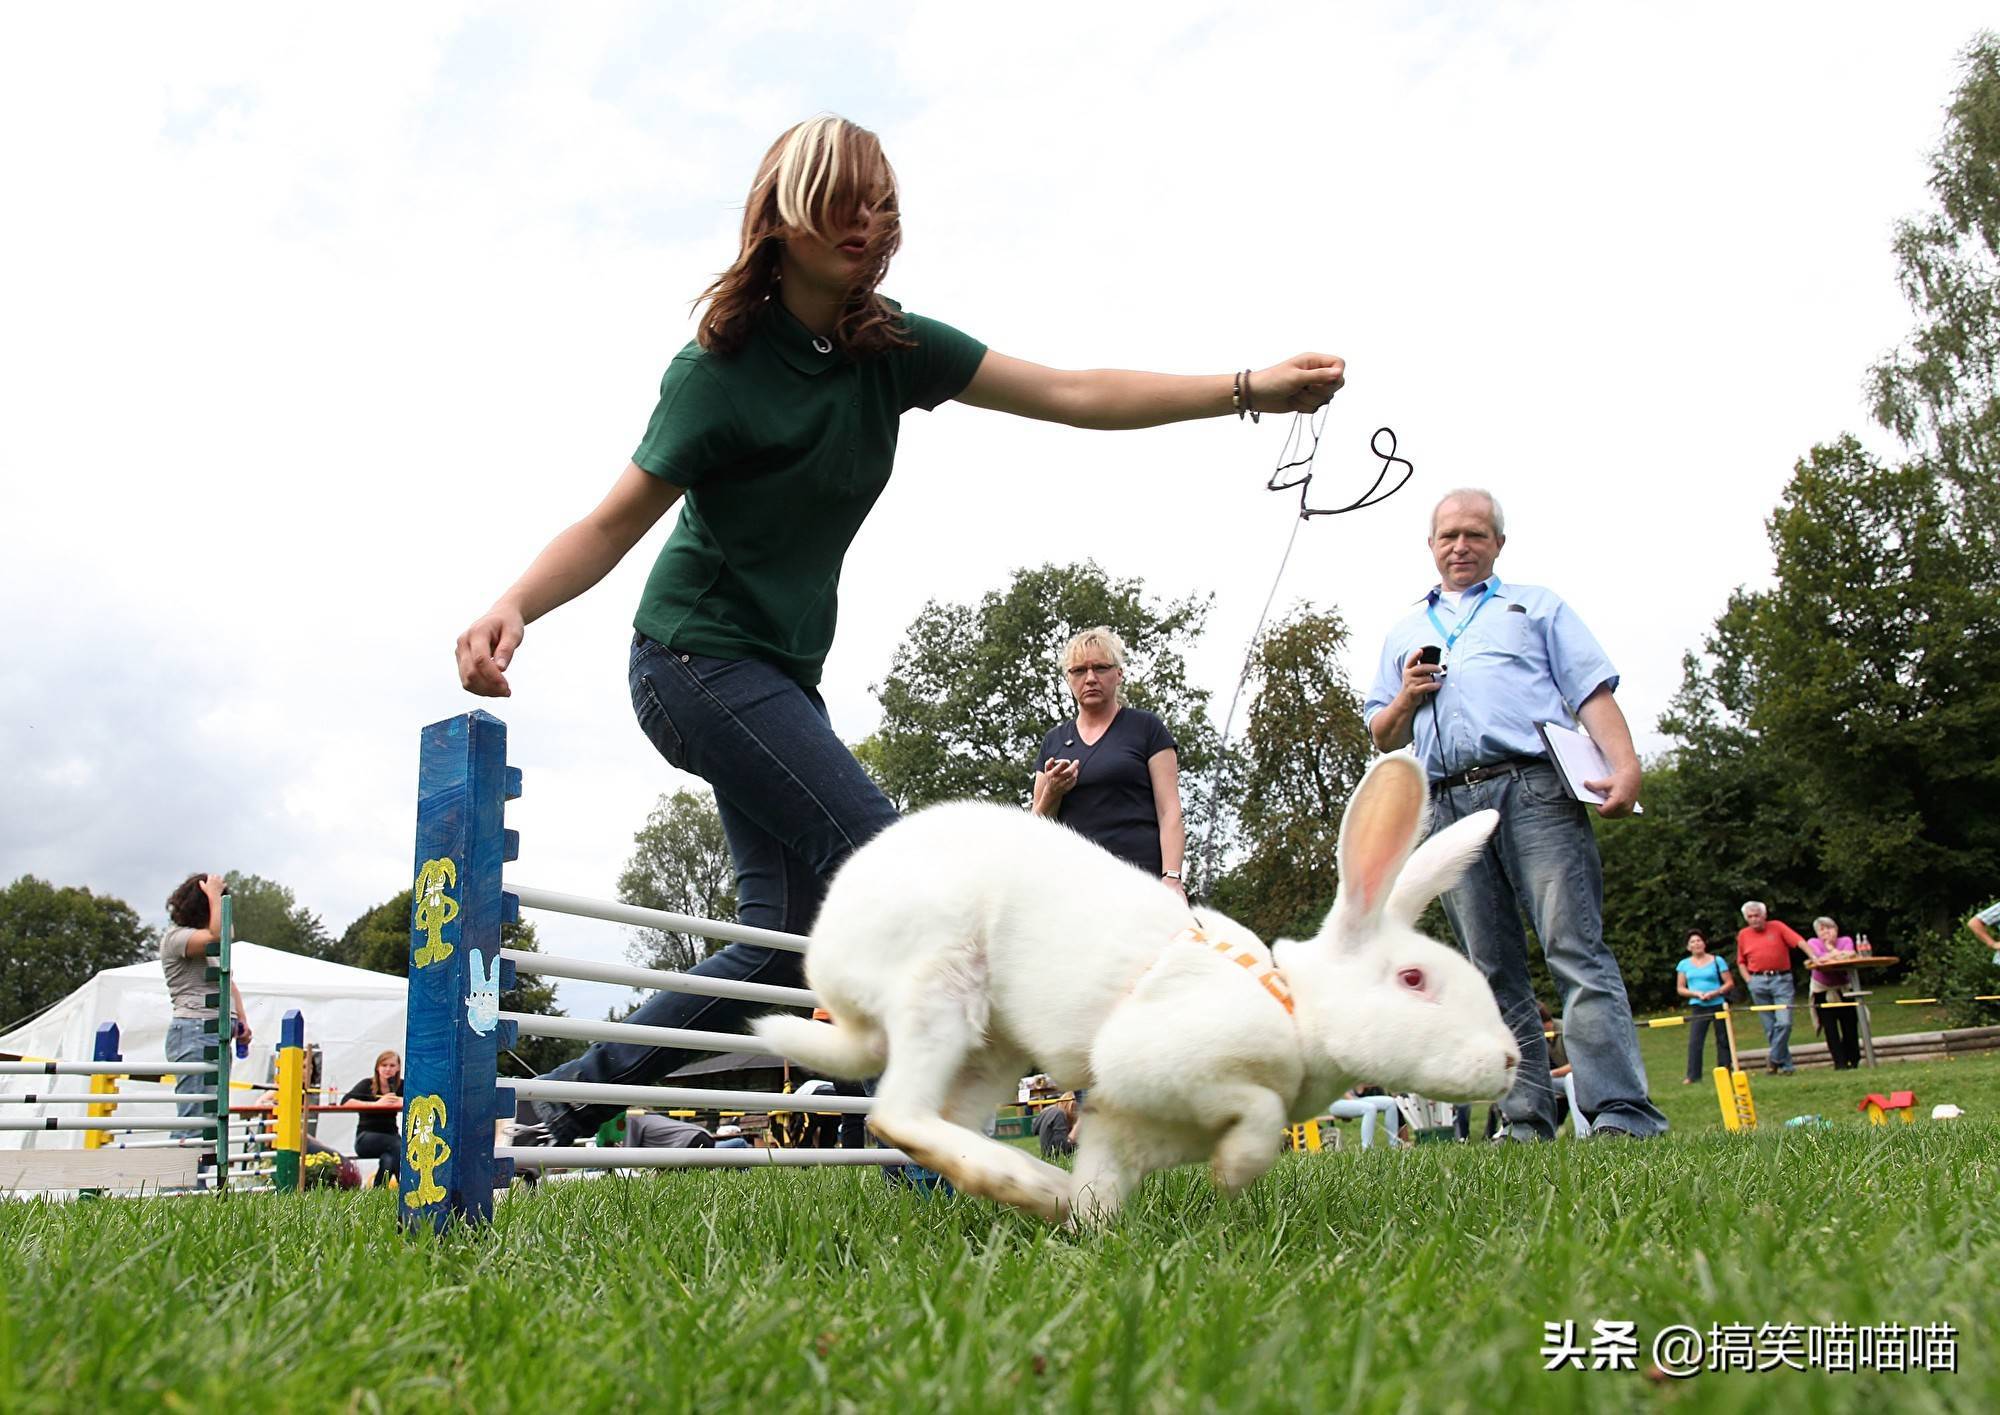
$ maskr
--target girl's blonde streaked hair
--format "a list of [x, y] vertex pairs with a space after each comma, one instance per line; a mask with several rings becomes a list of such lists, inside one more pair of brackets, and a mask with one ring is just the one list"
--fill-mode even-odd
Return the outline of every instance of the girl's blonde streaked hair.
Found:
[[780, 271], [779, 256], [786, 231], [799, 231], [827, 241], [866, 199], [878, 217], [856, 281], [839, 316], [831, 339], [848, 354], [870, 354], [913, 344], [898, 315], [876, 291], [901, 240], [895, 176], [875, 134], [837, 115], [825, 114], [789, 128], [764, 155], [746, 202], [738, 258], [696, 301], [706, 305], [696, 332], [702, 348], [727, 356], [742, 347], [761, 308], [775, 293]]

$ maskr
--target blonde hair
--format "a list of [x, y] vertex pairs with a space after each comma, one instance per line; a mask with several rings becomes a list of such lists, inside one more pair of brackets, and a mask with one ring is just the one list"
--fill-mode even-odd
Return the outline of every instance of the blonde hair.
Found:
[[876, 291], [901, 240], [895, 176], [875, 134], [837, 115], [823, 114], [786, 130], [764, 155], [746, 201], [738, 257], [697, 300], [706, 304], [696, 336], [703, 349], [728, 356], [742, 347], [762, 306], [773, 297], [779, 276], [779, 256], [787, 232], [801, 232], [825, 241], [866, 199], [878, 215], [860, 271], [836, 322], [831, 340], [848, 354], [870, 354], [914, 344], [898, 314]]
[[1068, 640], [1059, 658], [1059, 670], [1066, 678], [1069, 668], [1092, 648], [1101, 651], [1119, 671], [1119, 681], [1114, 698], [1121, 704], [1126, 701], [1125, 676], [1127, 665], [1126, 649], [1122, 638], [1108, 626], [1100, 625], [1080, 631]]

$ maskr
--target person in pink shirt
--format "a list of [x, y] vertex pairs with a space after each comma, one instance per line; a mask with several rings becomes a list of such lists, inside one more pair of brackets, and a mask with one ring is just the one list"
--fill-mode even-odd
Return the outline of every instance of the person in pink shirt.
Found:
[[[1809, 975], [1810, 1001], [1816, 1029], [1824, 1036], [1834, 1069], [1858, 1069], [1860, 1058], [1856, 1012], [1850, 994], [1853, 975], [1849, 969], [1813, 967]], [[1801, 941], [1803, 949], [1815, 960], [1835, 955], [1869, 952], [1865, 945], [1858, 949], [1852, 938], [1840, 935], [1836, 921], [1823, 915], [1814, 921], [1815, 937]]]

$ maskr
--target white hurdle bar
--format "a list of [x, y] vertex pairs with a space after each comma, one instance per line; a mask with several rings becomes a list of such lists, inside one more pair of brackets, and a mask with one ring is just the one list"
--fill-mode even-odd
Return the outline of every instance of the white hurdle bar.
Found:
[[757, 1148], [669, 1149], [610, 1147], [588, 1148], [550, 1148], [495, 1146], [495, 1159], [512, 1159], [521, 1169], [556, 1168], [624, 1169], [629, 1168], [719, 1168], [835, 1166], [898, 1166], [910, 1163], [908, 1156], [896, 1149], [761, 1149]]
[[[900, 1151], [884, 1149], [645, 1149], [499, 1146], [495, 1159], [513, 1158], [531, 1168], [729, 1168], [768, 1165], [901, 1165], [911, 1162]], [[866, 1114], [874, 1108], [871, 1097], [797, 1096], [769, 1092], [526, 1080], [509, 1083], [519, 1099], [743, 1111]], [[814, 1006], [818, 1000], [810, 990], [708, 978], [686, 973], [591, 962], [505, 948], [500, 956], [514, 963], [517, 972], [630, 985], [634, 987], [793, 1006]], [[808, 940], [800, 936], [508, 883], [523, 907], [804, 952]], [[503, 1012], [500, 1020], [513, 1022], [521, 1035], [626, 1043], [685, 1050], [777, 1055], [776, 1047], [751, 1034], [703, 1031]]]
[[213, 1150], [212, 1140], [197, 1138], [171, 1138], [169, 1139], [127, 1140], [120, 1139], [108, 1141], [102, 1148], [109, 1149], [201, 1148]]
[[538, 1080], [510, 1081], [510, 1088], [521, 1098], [590, 1104], [667, 1106], [691, 1109], [742, 1111], [866, 1114], [873, 1108], [871, 1097], [848, 1097], [822, 1093], [806, 1095], [748, 1091]]
[[521, 950], [501, 949], [501, 957], [513, 963], [519, 973], [628, 985], [632, 987], [792, 1006], [815, 1007], [817, 1000], [810, 990], [701, 976], [685, 973], [556, 957]]
[[20, 1075], [123, 1076], [138, 1079], [157, 1076], [214, 1075], [218, 1071], [215, 1063], [184, 1063], [137, 1061], [108, 1062], [37, 1061], [0, 1061], [0, 1076]]
[[515, 895], [522, 907], [664, 930], [803, 953], [809, 940], [802, 936], [730, 922], [703, 919], [643, 907], [573, 895], [507, 882], [502, 889]]
[[50, 1092], [42, 1093], [0, 1094], [0, 1104], [87, 1105], [153, 1105], [215, 1100], [215, 1092], [174, 1093], [166, 1092], [150, 1094], [122, 1093]]
[[215, 1123], [213, 1117], [197, 1116], [152, 1119], [52, 1117], [0, 1117], [0, 1131], [62, 1131], [213, 1130]]
[[603, 1022], [503, 1011], [498, 1014], [500, 1020], [515, 1022], [521, 1034], [595, 1041], [629, 1042], [654, 1047], [776, 1055], [775, 1047], [754, 1035], [691, 1030], [624, 1023]]

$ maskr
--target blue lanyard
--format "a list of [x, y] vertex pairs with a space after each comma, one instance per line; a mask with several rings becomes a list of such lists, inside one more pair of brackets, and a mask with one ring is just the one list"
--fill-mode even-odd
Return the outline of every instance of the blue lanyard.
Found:
[[1444, 654], [1448, 656], [1455, 643], [1490, 600], [1497, 596], [1498, 584], [1489, 580], [1485, 593], [1471, 612], [1459, 622], [1456, 628], [1448, 632], [1436, 614], [1434, 600], [1427, 603], [1426, 612], [1430, 621], [1444, 640], [1442, 647]]

